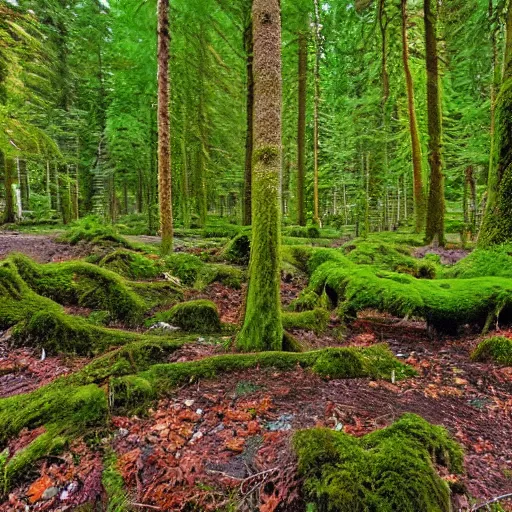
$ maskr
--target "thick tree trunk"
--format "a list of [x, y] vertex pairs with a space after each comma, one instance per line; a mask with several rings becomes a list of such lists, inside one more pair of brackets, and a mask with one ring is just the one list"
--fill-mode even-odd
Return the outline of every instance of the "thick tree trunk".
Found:
[[244, 35], [244, 44], [246, 56], [246, 78], [247, 82], [246, 117], [247, 121], [246, 134], [245, 157], [244, 190], [243, 217], [243, 225], [250, 225], [252, 216], [251, 211], [252, 169], [253, 149], [253, 120], [254, 98], [253, 56], [253, 31], [252, 20], [249, 16], [250, 21], [247, 26]]
[[[307, 97], [307, 81], [308, 65], [307, 36], [305, 32], [301, 31], [298, 35], [298, 127], [297, 150], [297, 221], [300, 226], [306, 226], [305, 188], [306, 156], [306, 119]], [[307, 17], [305, 23], [307, 27]]]
[[437, 0], [424, 0], [426, 49], [427, 89], [427, 106], [429, 143], [430, 189], [428, 203], [426, 235], [426, 243], [433, 242], [443, 246], [445, 242], [444, 227], [445, 206], [443, 165], [441, 152], [442, 146], [442, 123], [437, 44], [437, 22], [438, 8], [436, 4]]
[[283, 330], [281, 316], [280, 291], [280, 189], [280, 177], [282, 153], [281, 133], [282, 125], [281, 114], [282, 104], [280, 0], [253, 0], [254, 69], [255, 85], [253, 179], [252, 204], [252, 233], [249, 278], [244, 324], [237, 338], [237, 345], [239, 349], [247, 351], [282, 350]]
[[417, 118], [416, 114], [414, 85], [409, 63], [409, 54], [407, 24], [407, 0], [401, 0], [402, 24], [402, 53], [404, 72], [406, 80], [406, 84], [408, 107], [409, 126], [411, 141], [411, 145], [413, 169], [414, 212], [415, 216], [415, 229], [416, 233], [421, 233], [424, 228], [425, 222], [425, 198], [423, 184], [423, 174], [422, 155]]
[[314, 132], [313, 136], [314, 162], [314, 177], [313, 190], [314, 194], [313, 203], [313, 223], [320, 227], [319, 204], [319, 120], [320, 98], [320, 61], [321, 57], [320, 36], [320, 21], [319, 0], [314, 0], [315, 18], [315, 47], [316, 51], [315, 56], [314, 79]]
[[487, 205], [478, 243], [482, 247], [486, 247], [504, 243], [510, 243], [512, 239], [512, 214], [510, 197], [512, 197], [512, 117], [510, 113], [512, 109], [512, 2], [509, 2], [507, 14], [503, 81], [498, 95], [496, 99], [494, 140], [491, 158], [491, 171], [489, 176]]
[[171, 157], [170, 146], [169, 83], [169, 57], [170, 41], [169, 18], [169, 0], [158, 0], [158, 168], [159, 190], [160, 224], [162, 242], [161, 247], [161, 254], [166, 255], [172, 251], [173, 239], [172, 196], [171, 187]]

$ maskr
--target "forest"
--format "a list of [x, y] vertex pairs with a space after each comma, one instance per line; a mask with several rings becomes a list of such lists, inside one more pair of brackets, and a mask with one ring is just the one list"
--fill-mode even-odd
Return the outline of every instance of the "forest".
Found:
[[0, 0], [0, 512], [24, 511], [131, 512], [512, 512], [512, 0]]

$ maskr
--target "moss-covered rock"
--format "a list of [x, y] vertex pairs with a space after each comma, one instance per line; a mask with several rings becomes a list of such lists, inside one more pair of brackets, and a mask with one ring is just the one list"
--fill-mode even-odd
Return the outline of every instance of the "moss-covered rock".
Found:
[[179, 327], [186, 331], [202, 333], [210, 333], [219, 332], [222, 328], [217, 307], [213, 302], [206, 300], [197, 300], [178, 304], [169, 310], [157, 314], [152, 320], [152, 322], [165, 322]]
[[319, 266], [312, 276], [309, 288], [318, 293], [325, 291], [343, 319], [348, 320], [355, 317], [359, 311], [366, 309], [374, 309], [401, 317], [411, 316], [424, 318], [432, 328], [441, 333], [456, 333], [459, 327], [469, 324], [483, 328], [498, 315], [501, 322], [507, 323], [512, 321], [512, 280], [491, 277], [474, 279], [428, 280], [417, 279], [409, 275], [375, 270], [370, 267], [355, 265], [346, 261], [329, 261]]
[[62, 305], [76, 305], [97, 310], [108, 311], [114, 319], [134, 324], [139, 323], [147, 307], [139, 296], [130, 289], [127, 282], [118, 274], [91, 264], [78, 261], [74, 261], [41, 265], [36, 263], [25, 256], [18, 254], [11, 257], [21, 277], [33, 291]]
[[471, 355], [471, 359], [475, 361], [492, 362], [507, 366], [512, 366], [512, 340], [503, 336], [494, 336], [483, 341], [478, 345]]
[[251, 246], [250, 233], [242, 232], [229, 241], [222, 252], [221, 257], [226, 260], [239, 265], [247, 265], [249, 262]]
[[155, 278], [164, 273], [165, 269], [165, 265], [164, 261], [158, 258], [150, 258], [140, 253], [124, 249], [118, 249], [106, 255], [99, 261], [98, 266], [105, 268], [118, 274], [126, 278], [134, 280], [147, 279]]
[[462, 472], [462, 450], [450, 437], [444, 428], [431, 425], [419, 416], [408, 414], [389, 427], [360, 438], [326, 429], [315, 429], [300, 431], [294, 435], [294, 444], [299, 460], [299, 472], [304, 478], [304, 495], [309, 504], [307, 509], [318, 512], [362, 512], [366, 511], [383, 512], [451, 512], [449, 485], [437, 475], [434, 464], [446, 465], [451, 472]]
[[322, 308], [316, 308], [310, 311], [292, 312], [283, 312], [282, 316], [283, 326], [284, 329], [297, 329], [310, 330], [319, 334], [325, 331], [329, 325], [330, 313], [326, 310]]

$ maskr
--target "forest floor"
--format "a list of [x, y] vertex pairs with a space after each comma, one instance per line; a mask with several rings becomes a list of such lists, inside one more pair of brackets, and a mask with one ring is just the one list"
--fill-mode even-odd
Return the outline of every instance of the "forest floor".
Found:
[[[313, 348], [329, 346], [366, 346], [383, 342], [388, 343], [395, 355], [414, 367], [419, 376], [395, 383], [363, 379], [326, 381], [300, 368], [290, 372], [257, 369], [231, 373], [214, 380], [205, 380], [182, 387], [169, 398], [161, 399], [145, 417], [116, 417], [112, 419], [113, 437], [97, 439], [96, 443], [77, 441], [62, 456], [46, 458], [26, 473], [4, 503], [0, 504], [0, 511], [29, 510], [72, 511], [77, 504], [101, 499], [103, 459], [106, 445], [118, 455], [120, 468], [129, 492], [132, 507], [137, 510], [191, 510], [184, 505], [194, 503], [206, 510], [218, 510], [235, 498], [242, 510], [287, 511], [299, 510], [299, 484], [290, 438], [297, 429], [325, 426], [359, 436], [390, 424], [405, 412], [417, 413], [432, 423], [444, 425], [465, 448], [466, 474], [461, 478], [469, 494], [480, 502], [512, 491], [512, 369], [471, 362], [469, 356], [480, 338], [476, 334], [430, 339], [424, 322], [406, 321], [366, 310], [346, 331], [333, 319], [325, 335], [316, 335], [308, 331], [293, 331], [294, 335]], [[40, 352], [23, 348], [12, 350], [9, 346], [9, 333], [0, 333], [0, 398], [27, 392], [84, 366], [90, 359], [82, 357], [50, 356], [42, 360]], [[22, 252], [42, 262], [61, 261], [82, 256], [81, 249], [57, 243], [49, 236], [0, 234], [0, 259], [12, 251]], [[186, 299], [208, 298], [217, 304], [223, 321], [233, 323], [240, 320], [244, 290], [234, 290], [216, 282], [201, 292], [189, 291]], [[226, 351], [223, 345], [211, 343], [207, 336], [173, 353], [169, 362], [196, 360]], [[288, 304], [306, 284], [299, 278], [282, 283], [283, 303]], [[8, 447], [15, 449], [25, 446], [37, 435], [37, 431], [25, 431]], [[455, 504], [457, 509], [469, 510], [469, 505], [463, 501]], [[459, 259], [464, 255], [459, 253], [449, 257]]]

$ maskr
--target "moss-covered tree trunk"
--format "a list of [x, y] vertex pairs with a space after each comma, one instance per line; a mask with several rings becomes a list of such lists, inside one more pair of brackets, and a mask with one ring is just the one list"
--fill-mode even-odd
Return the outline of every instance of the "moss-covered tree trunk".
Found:
[[319, 121], [320, 99], [320, 64], [321, 56], [320, 33], [321, 28], [320, 21], [320, 15], [319, 0], [314, 0], [315, 22], [314, 26], [315, 42], [315, 51], [314, 82], [314, 122], [313, 145], [314, 168], [313, 199], [313, 223], [318, 226], [320, 225], [319, 202]]
[[[297, 223], [301, 226], [306, 226], [305, 189], [306, 151], [306, 117], [307, 95], [307, 77], [308, 67], [307, 36], [303, 29], [298, 33], [298, 126], [297, 149]], [[308, 20], [305, 18], [304, 23], [307, 29]]]
[[425, 35], [426, 41], [427, 98], [428, 129], [429, 139], [429, 153], [428, 157], [430, 168], [430, 189], [428, 201], [426, 235], [426, 243], [437, 242], [441, 247], [445, 244], [444, 227], [445, 205], [443, 164], [441, 151], [442, 147], [442, 124], [437, 39], [437, 25], [438, 11], [437, 0], [424, 0]]
[[408, 31], [407, 0], [401, 0], [402, 26], [402, 55], [406, 86], [408, 106], [409, 130], [410, 130], [413, 172], [413, 186], [414, 206], [415, 228], [416, 233], [420, 233], [424, 229], [425, 221], [425, 198], [423, 186], [423, 174], [422, 155], [417, 118], [416, 114], [414, 85], [409, 60]]
[[248, 288], [244, 324], [237, 338], [238, 349], [247, 351], [280, 350], [282, 346], [283, 330], [281, 316], [280, 291], [280, 206], [281, 132], [282, 87], [281, 76], [281, 25], [279, 0], [253, 0], [254, 77], [255, 81], [253, 178], [252, 205], [252, 238]]
[[507, 14], [505, 49], [504, 60], [504, 70], [502, 84], [496, 100], [495, 111], [495, 118], [494, 139], [492, 147], [491, 164], [488, 183], [488, 199], [478, 243], [482, 248], [512, 241], [512, 109], [512, 2], [509, 2]]
[[12, 188], [14, 181], [15, 164], [13, 159], [6, 157], [4, 163], [4, 170], [5, 176], [4, 180], [5, 196], [5, 207], [2, 221], [5, 223], [13, 223], [16, 219], [13, 193]]
[[243, 225], [250, 225], [252, 216], [251, 209], [252, 171], [253, 147], [253, 120], [254, 98], [253, 56], [253, 34], [252, 19], [249, 13], [247, 25], [244, 34], [244, 43], [246, 58], [246, 118], [247, 125], [246, 130], [245, 161], [244, 184]]
[[173, 239], [173, 228], [171, 182], [170, 124], [169, 105], [169, 52], [170, 42], [169, 19], [169, 0], [158, 0], [158, 166], [159, 188], [160, 224], [162, 241], [161, 248], [161, 254], [166, 255], [172, 251]]

